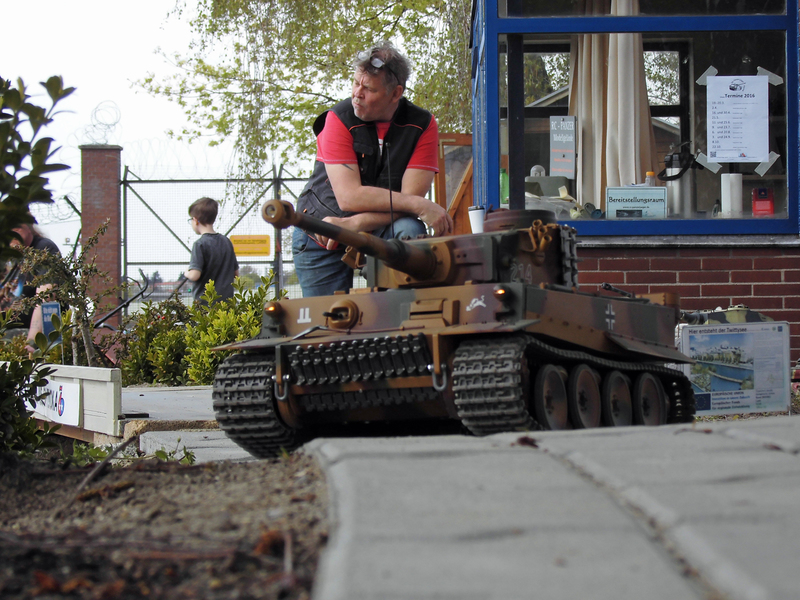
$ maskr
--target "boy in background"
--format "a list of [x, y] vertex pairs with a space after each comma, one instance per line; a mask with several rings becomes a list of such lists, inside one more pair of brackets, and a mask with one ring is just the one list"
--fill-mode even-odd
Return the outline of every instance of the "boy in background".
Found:
[[239, 267], [232, 244], [227, 237], [214, 231], [213, 225], [218, 213], [218, 203], [211, 198], [203, 197], [191, 204], [188, 210], [193, 231], [201, 237], [194, 243], [188, 268], [184, 274], [186, 278], [195, 283], [193, 293], [195, 302], [202, 302], [201, 297], [204, 293], [207, 281], [213, 281], [218, 295], [223, 300], [233, 297], [234, 292], [232, 284], [234, 279], [239, 273]]

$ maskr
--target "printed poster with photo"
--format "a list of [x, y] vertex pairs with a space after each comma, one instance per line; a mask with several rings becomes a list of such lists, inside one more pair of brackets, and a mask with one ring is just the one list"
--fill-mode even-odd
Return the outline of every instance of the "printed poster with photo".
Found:
[[776, 412], [788, 410], [790, 399], [790, 374], [789, 327], [787, 322], [760, 322], [750, 323], [694, 326], [681, 325], [678, 334], [679, 349], [696, 363], [682, 366], [692, 385], [696, 400], [698, 416], [746, 413], [755, 412]]

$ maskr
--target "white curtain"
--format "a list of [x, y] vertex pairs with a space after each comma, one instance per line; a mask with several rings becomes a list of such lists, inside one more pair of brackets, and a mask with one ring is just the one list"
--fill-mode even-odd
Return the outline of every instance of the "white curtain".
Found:
[[[571, 46], [571, 61], [569, 114], [578, 117], [578, 157], [577, 200], [582, 203], [591, 203], [604, 209], [605, 188], [643, 182], [646, 171], [657, 171], [658, 163], [647, 95], [641, 33], [619, 34], [587, 34], [574, 36]], [[584, 13], [588, 15], [609, 15], [622, 16], [639, 14], [639, 0], [584, 0]]]

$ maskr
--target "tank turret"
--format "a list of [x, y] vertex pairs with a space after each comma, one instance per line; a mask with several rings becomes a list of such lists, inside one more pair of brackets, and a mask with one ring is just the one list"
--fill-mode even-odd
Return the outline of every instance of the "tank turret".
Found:
[[513, 219], [507, 211], [489, 216], [483, 234], [428, 238], [406, 241], [381, 239], [368, 233], [353, 232], [320, 220], [296, 213], [290, 203], [271, 199], [262, 206], [262, 217], [277, 228], [296, 226], [307, 232], [334, 239], [350, 248], [345, 258], [354, 266], [366, 266], [368, 286], [386, 289], [451, 285], [462, 285], [468, 282], [509, 282], [542, 283], [577, 287], [576, 250], [575, 229], [557, 225], [548, 211], [514, 211]]
[[389, 242], [368, 234], [352, 232], [296, 212], [290, 203], [272, 200], [262, 206], [263, 219], [279, 228], [295, 226], [346, 245], [351, 264], [365, 264], [369, 287], [327, 296], [269, 301], [264, 308], [261, 331], [256, 337], [222, 347], [238, 352], [226, 358], [217, 369], [213, 394], [217, 421], [231, 439], [258, 457], [273, 456], [338, 427], [398, 424], [413, 433], [415, 423], [456, 424], [476, 435], [536, 429], [562, 429], [684, 422], [693, 420], [695, 404], [691, 382], [675, 365], [693, 362], [675, 348], [675, 328], [680, 318], [679, 298], [671, 293], [638, 296], [606, 284], [600, 292], [588, 293], [579, 290], [575, 229], [557, 224], [547, 211], [500, 211], [487, 216], [483, 233]]

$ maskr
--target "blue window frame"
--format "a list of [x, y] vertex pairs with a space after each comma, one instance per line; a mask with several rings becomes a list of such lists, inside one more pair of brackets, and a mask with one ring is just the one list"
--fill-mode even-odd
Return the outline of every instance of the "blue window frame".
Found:
[[[510, 39], [536, 40], [541, 37], [588, 33], [696, 34], [734, 32], [759, 32], [778, 33], [785, 36], [785, 66], [784, 83], [774, 91], [785, 95], [785, 112], [778, 126], [785, 127], [785, 155], [780, 157], [785, 173], [785, 211], [781, 218], [612, 220], [583, 219], [569, 222], [578, 229], [581, 235], [697, 235], [720, 234], [797, 234], [800, 230], [800, 171], [798, 161], [798, 0], [786, 0], [785, 14], [700, 15], [574, 16], [551, 16], [531, 18], [498, 18], [498, 0], [475, 0], [473, 14], [473, 118], [475, 186], [475, 203], [495, 208], [499, 206], [499, 179], [501, 164], [501, 71], [500, 66], [501, 44]], [[511, 195], [524, 189], [521, 176], [514, 179], [512, 172]], [[515, 111], [513, 101], [509, 98], [509, 115]], [[516, 151], [509, 147], [509, 155]], [[695, 80], [701, 73], [694, 73]]]

